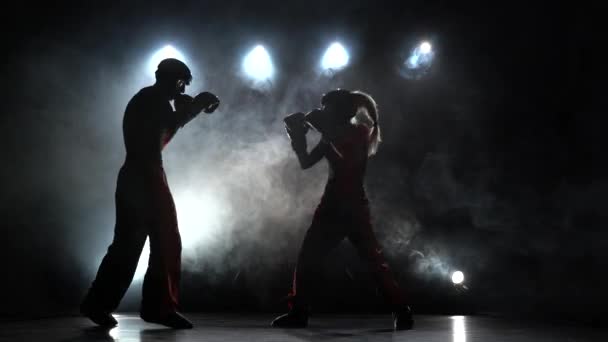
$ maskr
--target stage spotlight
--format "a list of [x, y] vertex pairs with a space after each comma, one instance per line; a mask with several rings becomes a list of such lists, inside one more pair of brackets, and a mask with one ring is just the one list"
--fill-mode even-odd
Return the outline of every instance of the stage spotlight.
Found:
[[343, 68], [348, 64], [349, 60], [349, 55], [343, 45], [337, 42], [334, 42], [328, 47], [321, 60], [321, 66], [324, 71], [335, 71], [339, 70]]
[[410, 79], [419, 79], [427, 73], [433, 62], [435, 54], [431, 43], [427, 41], [424, 41], [414, 48], [403, 64], [400, 71], [403, 76]]
[[185, 63], [187, 63], [185, 56], [179, 51], [171, 45], [166, 45], [153, 54], [150, 59], [148, 65], [148, 73], [149, 71], [153, 77], [158, 65], [163, 59], [170, 58], [175, 58]]
[[427, 41], [423, 42], [413, 50], [406, 62], [406, 66], [411, 69], [417, 69], [421, 68], [430, 67], [432, 62], [434, 53], [433, 53], [431, 44]]
[[274, 73], [274, 67], [270, 56], [266, 49], [261, 45], [257, 45], [244, 57], [242, 66], [245, 73], [250, 77], [256, 81], [266, 81], [271, 79]]
[[459, 285], [459, 284], [463, 283], [464, 279], [464, 274], [460, 271], [456, 271], [452, 273], [452, 278], [451, 276], [452, 281], [455, 285]]
[[422, 54], [426, 54], [430, 53], [432, 48], [430, 43], [425, 41], [426, 42], [421, 43], [420, 47], [420, 51]]

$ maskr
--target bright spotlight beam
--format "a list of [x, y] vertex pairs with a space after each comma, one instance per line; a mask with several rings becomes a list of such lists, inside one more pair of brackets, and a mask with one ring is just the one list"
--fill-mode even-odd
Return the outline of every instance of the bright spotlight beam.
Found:
[[274, 73], [274, 67], [270, 56], [266, 49], [261, 45], [257, 45], [244, 57], [242, 66], [245, 73], [250, 77], [256, 81], [264, 81], [269, 80], [273, 77]]
[[349, 55], [343, 45], [337, 42], [334, 42], [328, 47], [321, 60], [321, 67], [325, 70], [339, 70], [343, 68], [348, 65], [349, 59]]
[[463, 283], [464, 279], [464, 274], [460, 271], [456, 271], [452, 273], [452, 277], [451, 278], [453, 283], [456, 285]]
[[148, 72], [154, 75], [158, 65], [161, 61], [167, 58], [175, 58], [185, 63], [187, 62], [185, 56], [178, 50], [171, 45], [167, 45], [157, 51], [150, 57], [148, 65]]

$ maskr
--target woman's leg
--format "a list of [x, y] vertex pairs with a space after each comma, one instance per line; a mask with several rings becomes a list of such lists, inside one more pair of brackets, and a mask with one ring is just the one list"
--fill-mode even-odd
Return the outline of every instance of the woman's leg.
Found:
[[312, 223], [307, 231], [300, 250], [296, 267], [294, 273], [290, 304], [290, 308], [301, 308], [307, 310], [312, 296], [314, 296], [315, 289], [319, 288], [319, 279], [322, 273], [324, 260], [329, 253], [344, 239], [345, 235], [341, 224], [332, 219], [331, 213], [325, 213], [319, 210], [315, 215]]
[[395, 330], [404, 330], [411, 329], [414, 323], [412, 312], [402, 291], [398, 285], [390, 268], [386, 261], [381, 248], [374, 234], [368, 207], [364, 206], [357, 211], [353, 220], [353, 227], [348, 236], [350, 240], [358, 251], [362, 258], [367, 262], [384, 297], [390, 306], [393, 316], [393, 324]]
[[350, 230], [348, 237], [358, 252], [361, 257], [369, 266], [373, 274], [377, 284], [383, 296], [393, 310], [397, 310], [404, 306], [406, 302], [404, 295], [397, 283], [390, 267], [386, 261], [381, 247], [378, 242], [374, 233], [368, 208], [364, 208], [359, 211], [354, 219], [352, 230]]
[[307, 231], [299, 253], [297, 264], [294, 273], [292, 290], [289, 296], [289, 312], [276, 318], [272, 323], [273, 327], [294, 328], [302, 328], [307, 326], [309, 309], [311, 298], [318, 287], [318, 279], [322, 272], [323, 260], [329, 253], [345, 236], [341, 225], [335, 224], [332, 219], [334, 212], [323, 210], [322, 207], [317, 209], [311, 225]]

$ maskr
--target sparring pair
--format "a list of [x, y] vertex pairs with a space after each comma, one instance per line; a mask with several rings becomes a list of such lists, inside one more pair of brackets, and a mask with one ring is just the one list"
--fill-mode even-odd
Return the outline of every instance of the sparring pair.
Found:
[[[158, 65], [155, 84], [139, 91], [128, 103], [123, 121], [123, 134], [126, 150], [126, 159], [119, 172], [115, 196], [116, 206], [116, 223], [113, 241], [101, 263], [97, 275], [81, 305], [81, 313], [101, 326], [109, 327], [118, 324], [111, 314], [118, 306], [133, 278], [146, 238], [150, 238], [150, 260], [144, 280], [140, 315], [143, 320], [175, 328], [191, 328], [192, 324], [178, 312], [181, 252], [181, 244], [174, 202], [163, 170], [162, 151], [177, 131], [201, 112], [211, 113], [219, 106], [219, 98], [205, 91], [194, 98], [184, 94], [186, 85], [190, 83], [192, 76], [187, 66], [177, 59], [165, 59]], [[364, 187], [364, 179], [368, 158], [375, 153], [381, 140], [377, 105], [366, 93], [335, 89], [322, 97], [322, 107], [307, 114], [296, 113], [285, 118], [285, 126], [293, 148], [303, 169], [311, 167], [323, 158], [329, 160], [330, 172], [325, 191], [301, 246], [290, 296], [290, 311], [271, 322], [273, 327], [307, 327], [310, 300], [316, 274], [323, 264], [323, 259], [343, 238], [348, 238], [355, 246], [364, 260], [369, 264], [385, 297], [392, 309], [395, 330], [408, 329], [413, 325], [412, 313], [395, 281], [372, 229], [370, 211]], [[307, 151], [306, 134], [310, 126], [322, 134], [322, 139], [311, 151]], [[175, 110], [170, 106], [173, 99]]]

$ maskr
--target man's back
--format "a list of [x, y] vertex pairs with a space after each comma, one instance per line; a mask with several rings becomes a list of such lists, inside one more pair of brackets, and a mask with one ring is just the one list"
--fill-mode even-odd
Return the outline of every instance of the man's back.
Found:
[[150, 164], [155, 165], [162, 164], [162, 157], [161, 152], [164, 145], [168, 140], [164, 136], [173, 134], [175, 132], [167, 132], [167, 128], [163, 124], [163, 119], [172, 115], [173, 109], [170, 104], [155, 87], [147, 87], [140, 90], [128, 103], [123, 120], [123, 135], [127, 156], [127, 161], [131, 163], [146, 165]]

